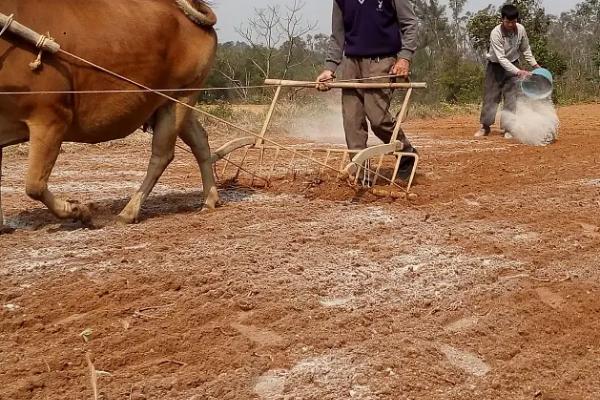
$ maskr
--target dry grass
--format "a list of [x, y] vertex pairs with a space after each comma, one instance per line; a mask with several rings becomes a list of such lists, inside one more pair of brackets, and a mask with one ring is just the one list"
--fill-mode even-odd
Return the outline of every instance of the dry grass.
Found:
[[476, 104], [464, 104], [458, 105], [446, 103], [430, 104], [419, 104], [415, 103], [410, 106], [408, 116], [409, 119], [425, 119], [446, 117], [452, 115], [470, 115], [478, 113], [480, 109], [480, 105]]

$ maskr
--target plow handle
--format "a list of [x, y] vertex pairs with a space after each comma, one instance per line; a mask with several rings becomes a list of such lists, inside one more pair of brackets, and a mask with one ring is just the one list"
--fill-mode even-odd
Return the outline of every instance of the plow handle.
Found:
[[387, 88], [396, 89], [427, 88], [427, 83], [401, 83], [361, 82], [320, 82], [300, 81], [273, 79], [266, 79], [264, 82], [265, 85], [270, 85], [284, 87], [309, 88], [316, 88], [317, 84], [325, 85], [330, 88], [345, 89], [383, 89]]

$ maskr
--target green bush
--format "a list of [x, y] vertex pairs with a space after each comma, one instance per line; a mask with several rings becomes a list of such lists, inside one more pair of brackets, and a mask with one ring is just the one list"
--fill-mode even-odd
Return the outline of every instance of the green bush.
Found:
[[479, 102], [481, 97], [484, 78], [483, 69], [482, 65], [470, 61], [455, 59], [445, 65], [441, 72], [439, 83], [441, 85], [444, 98], [447, 103], [470, 103]]

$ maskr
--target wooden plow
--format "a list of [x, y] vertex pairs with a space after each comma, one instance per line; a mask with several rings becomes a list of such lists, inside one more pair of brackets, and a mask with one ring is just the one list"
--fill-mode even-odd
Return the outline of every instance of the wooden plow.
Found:
[[[213, 153], [213, 161], [220, 181], [235, 182], [245, 174], [248, 178], [251, 186], [269, 186], [275, 180], [295, 181], [300, 178], [310, 184], [318, 184], [327, 179], [335, 178], [345, 180], [354, 186], [371, 187], [375, 195], [402, 198], [410, 194], [420, 157], [416, 153], [404, 151], [403, 143], [397, 139], [402, 124], [406, 118], [409, 104], [414, 89], [428, 87], [425, 83], [338, 82], [325, 83], [330, 89], [376, 89], [387, 88], [404, 91], [404, 96], [390, 143], [375, 145], [361, 151], [327, 145], [307, 144], [295, 144], [285, 145], [271, 139], [268, 135], [273, 117], [283, 88], [315, 88], [316, 82], [267, 79], [264, 84], [277, 87], [260, 133], [232, 140], [223, 145]], [[398, 175], [401, 162], [406, 157], [415, 159], [412, 170], [403, 178], [407, 183], [403, 186], [398, 183]]]

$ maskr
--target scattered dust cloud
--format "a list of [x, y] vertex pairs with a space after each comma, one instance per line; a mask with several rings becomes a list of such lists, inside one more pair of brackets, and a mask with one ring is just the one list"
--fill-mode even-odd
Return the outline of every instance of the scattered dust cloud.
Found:
[[544, 146], [550, 144], [555, 141], [558, 135], [559, 121], [555, 108], [551, 101], [547, 100], [541, 100], [519, 99], [516, 113], [502, 111], [502, 122], [503, 128], [510, 132], [516, 140], [522, 143], [535, 146]]
[[286, 128], [289, 135], [295, 137], [311, 141], [317, 143], [338, 144], [342, 145], [345, 144], [345, 136], [343, 126], [341, 102], [331, 100], [324, 104], [319, 109], [304, 110], [291, 118], [290, 125]]

